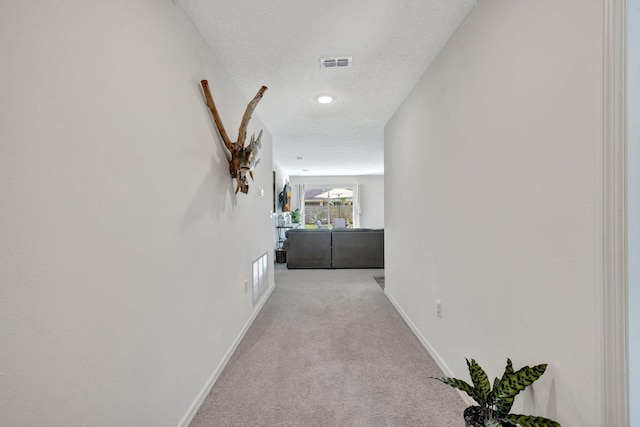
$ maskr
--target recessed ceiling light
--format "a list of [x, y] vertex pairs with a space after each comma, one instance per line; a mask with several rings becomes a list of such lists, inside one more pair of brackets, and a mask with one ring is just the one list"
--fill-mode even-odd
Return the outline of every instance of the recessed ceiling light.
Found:
[[326, 104], [330, 103], [333, 101], [333, 97], [332, 97], [328, 95], [322, 95], [317, 98], [317, 100], [319, 103]]
[[303, 172], [308, 172], [308, 169], [302, 169]]

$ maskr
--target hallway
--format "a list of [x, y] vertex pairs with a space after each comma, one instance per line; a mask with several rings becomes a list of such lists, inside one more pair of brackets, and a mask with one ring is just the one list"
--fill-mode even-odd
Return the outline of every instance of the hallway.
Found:
[[465, 405], [454, 390], [429, 378], [443, 374], [396, 311], [372, 276], [384, 275], [384, 270], [275, 270], [276, 287], [193, 420], [190, 427], [221, 426], [426, 426], [440, 427], [463, 424], [462, 415]]

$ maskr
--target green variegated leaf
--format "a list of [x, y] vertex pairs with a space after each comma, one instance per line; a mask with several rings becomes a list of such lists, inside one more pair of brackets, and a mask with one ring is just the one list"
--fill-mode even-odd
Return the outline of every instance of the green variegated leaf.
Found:
[[472, 382], [478, 396], [480, 400], [477, 400], [481, 406], [485, 405], [489, 396], [491, 389], [491, 385], [489, 381], [488, 377], [486, 373], [474, 359], [468, 360], [467, 358], [467, 364]]
[[516, 395], [537, 380], [545, 371], [547, 367], [547, 364], [541, 364], [533, 367], [526, 366], [517, 371], [507, 375], [501, 382], [501, 390], [511, 390]]
[[500, 416], [508, 414], [512, 406], [516, 395], [538, 379], [545, 371], [547, 364], [541, 364], [533, 367], [526, 366], [515, 372], [511, 373], [505, 373], [500, 383], [498, 388], [493, 391], [493, 401], [496, 406], [496, 410]]
[[493, 419], [489, 419], [484, 422], [485, 427], [502, 427], [501, 423], [497, 420]]
[[446, 384], [465, 392], [472, 398], [477, 402], [480, 403], [479, 398], [474, 388], [470, 385], [464, 381], [460, 380], [456, 378], [448, 377], [443, 377], [439, 378], [434, 378]]
[[493, 388], [489, 394], [488, 398], [487, 399], [487, 406], [494, 406], [495, 404], [495, 390], [499, 389], [500, 379], [496, 377], [494, 380], [493, 384]]
[[506, 396], [498, 395], [493, 398], [496, 411], [500, 416], [508, 414], [512, 407], [516, 396]]
[[[496, 393], [499, 389], [502, 381], [506, 376], [514, 373], [514, 371], [511, 359], [507, 358], [507, 362], [502, 378], [497, 378], [494, 380], [493, 389], [490, 394], [488, 398], [488, 406], [492, 406], [496, 405]], [[507, 412], [510, 410], [510, 406]]]
[[514, 373], [513, 364], [512, 366], [512, 362], [508, 357], [507, 362], [507, 364], [505, 368], [505, 374], [512, 374]]
[[561, 427], [561, 425], [557, 422], [546, 418], [534, 416], [530, 416], [515, 414], [509, 414], [499, 418], [504, 421], [519, 425], [521, 427]]

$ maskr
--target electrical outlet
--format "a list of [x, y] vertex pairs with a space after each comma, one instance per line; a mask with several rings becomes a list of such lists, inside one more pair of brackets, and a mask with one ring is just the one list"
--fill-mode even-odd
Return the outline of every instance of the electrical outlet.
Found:
[[442, 316], [441, 306], [442, 304], [440, 300], [436, 299], [435, 302], [435, 308], [437, 317], [441, 318]]
[[244, 283], [244, 292], [247, 293], [248, 291], [248, 280], [245, 280]]

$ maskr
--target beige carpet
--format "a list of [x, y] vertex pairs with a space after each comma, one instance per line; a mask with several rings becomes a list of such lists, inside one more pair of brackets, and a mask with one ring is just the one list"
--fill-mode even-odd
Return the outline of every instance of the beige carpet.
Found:
[[372, 276], [384, 276], [384, 270], [276, 270], [276, 288], [246, 335], [192, 422], [190, 427], [221, 426], [430, 426], [436, 427], [464, 426], [462, 413], [466, 405], [453, 389], [429, 377], [443, 374], [390, 303]]

